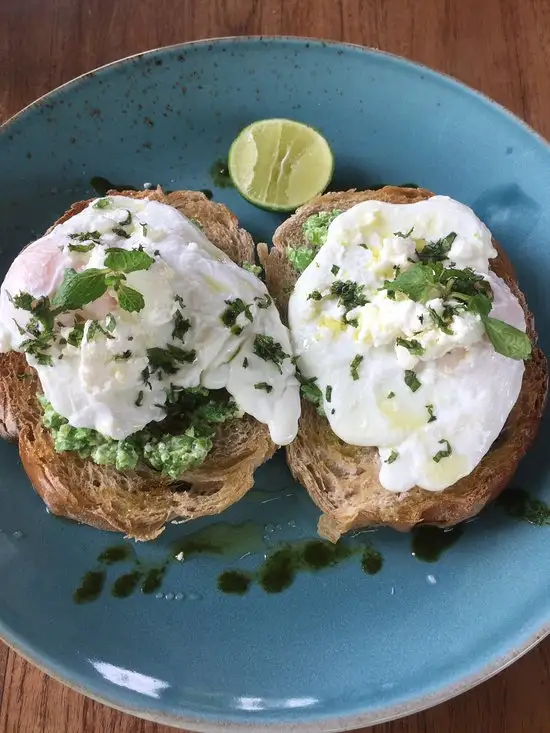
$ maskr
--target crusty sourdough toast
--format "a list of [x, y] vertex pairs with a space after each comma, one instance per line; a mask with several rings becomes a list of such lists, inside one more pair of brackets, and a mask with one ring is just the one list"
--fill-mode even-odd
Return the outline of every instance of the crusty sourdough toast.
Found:
[[[0, 436], [17, 441], [23, 465], [36, 491], [43, 499], [51, 512], [102, 529], [118, 531], [138, 540], [152, 539], [162, 532], [166, 523], [174, 519], [183, 520], [220, 513], [243, 496], [252, 487], [254, 470], [273, 455], [275, 448], [266, 426], [249, 416], [229, 421], [219, 428], [211, 451], [202, 465], [183, 475], [176, 483], [144, 465], [141, 469], [120, 471], [111, 466], [100, 466], [73, 453], [57, 453], [48, 430], [41, 425], [42, 410], [36, 396], [41, 392], [38, 377], [21, 353], [0, 354]], [[239, 226], [236, 218], [225, 206], [211, 202], [201, 192], [179, 191], [166, 195], [159, 189], [145, 192], [121, 192], [126, 196], [155, 199], [173, 206], [199, 223], [207, 237], [237, 263], [254, 262], [254, 245], [251, 236]], [[84, 209], [89, 201], [75, 203], [55, 224], [61, 223]]]
[[[297, 439], [287, 447], [288, 463], [295, 478], [304, 486], [323, 513], [319, 522], [319, 534], [335, 542], [343, 533], [359, 527], [386, 525], [405, 532], [422, 523], [443, 526], [451, 526], [476, 514], [505, 488], [536, 435], [546, 401], [548, 376], [545, 356], [537, 346], [533, 319], [516, 281], [512, 265], [500, 247], [495, 243], [499, 254], [491, 263], [492, 270], [507, 283], [519, 301], [526, 315], [529, 335], [534, 343], [532, 357], [526, 364], [520, 396], [494, 446], [472, 473], [442, 492], [430, 492], [415, 486], [411, 491], [396, 494], [384, 489], [378, 479], [380, 465], [377, 448], [348, 445], [333, 433], [326, 418], [319, 415], [309, 402], [302, 400], [302, 415]], [[414, 203], [434, 195], [427, 190], [387, 186], [377, 191], [350, 191], [319, 196], [301, 208], [278, 228], [274, 235], [274, 246], [269, 253], [264, 245], [259, 247], [260, 259], [265, 269], [268, 286], [285, 320], [289, 296], [299, 275], [292, 267], [285, 253], [287, 248], [295, 248], [306, 244], [302, 226], [308, 217], [321, 211], [344, 210], [362, 201], [373, 199], [393, 203]]]

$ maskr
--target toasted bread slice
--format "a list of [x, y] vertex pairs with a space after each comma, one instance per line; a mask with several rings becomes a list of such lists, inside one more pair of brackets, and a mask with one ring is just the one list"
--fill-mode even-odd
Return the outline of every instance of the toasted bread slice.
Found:
[[[537, 346], [533, 318], [529, 312], [524, 297], [517, 284], [512, 265], [500, 247], [495, 243], [499, 254], [491, 263], [492, 270], [506, 282], [519, 301], [526, 315], [528, 332], [534, 344], [532, 357], [526, 364], [520, 395], [497, 442], [472, 473], [442, 492], [432, 492], [416, 487], [407, 492], [393, 493], [384, 489], [378, 479], [380, 466], [377, 448], [348, 445], [333, 433], [326, 418], [319, 416], [311, 404], [302, 400], [302, 414], [298, 437], [287, 449], [288, 462], [293, 475], [307, 490], [323, 514], [319, 522], [319, 534], [335, 542], [343, 533], [358, 527], [384, 525], [406, 531], [421, 523], [450, 526], [474, 516], [505, 488], [536, 435], [546, 400], [548, 378], [546, 359]], [[373, 199], [393, 203], [414, 203], [434, 195], [425, 189], [388, 187], [375, 191], [351, 191], [320, 196], [301, 208], [278, 228], [274, 235], [274, 248], [268, 253], [266, 246], [259, 246], [260, 259], [265, 268], [268, 287], [285, 319], [289, 295], [299, 275], [290, 264], [284, 250], [306, 244], [302, 227], [308, 217], [320, 211], [345, 210], [362, 201]]]
[[[270, 438], [267, 427], [248, 416], [225, 423], [219, 430], [205, 463], [173, 482], [146, 466], [137, 471], [119, 471], [110, 466], [101, 466], [70, 452], [56, 453], [48, 430], [41, 423], [42, 411], [36, 396], [41, 390], [35, 370], [30, 367], [21, 353], [0, 354], [0, 435], [18, 441], [23, 465], [36, 491], [43, 499], [51, 512], [101, 529], [118, 531], [138, 540], [149, 540], [159, 535], [167, 523], [175, 519], [184, 520], [220, 513], [243, 496], [252, 487], [254, 470], [274, 454], [276, 447]], [[225, 206], [211, 202], [201, 192], [179, 191], [166, 195], [160, 190], [147, 192], [122, 192], [127, 196], [155, 199], [171, 205], [199, 223], [207, 237], [237, 263], [254, 262], [254, 244], [250, 235], [238, 226], [238, 221]], [[61, 223], [82, 210], [89, 202], [75, 203], [55, 224]]]

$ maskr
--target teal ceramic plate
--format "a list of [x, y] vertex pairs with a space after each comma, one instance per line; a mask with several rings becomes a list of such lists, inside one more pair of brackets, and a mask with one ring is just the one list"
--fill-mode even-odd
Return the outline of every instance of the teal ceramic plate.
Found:
[[[153, 544], [131, 547], [137, 559], [121, 555], [111, 566], [96, 560], [107, 548], [121, 543], [115, 536], [50, 517], [27, 481], [14, 445], [0, 444], [0, 635], [46, 671], [85, 693], [140, 716], [204, 732], [230, 729], [324, 731], [358, 727], [419, 710], [475, 685], [519, 655], [550, 629], [550, 528], [522, 521], [522, 508], [541, 524], [546, 518], [543, 505], [520, 507], [522, 495], [516, 494], [515, 519], [505, 507], [494, 507], [453, 535], [416, 538], [419, 555], [412, 555], [412, 537], [383, 530], [348, 539], [349, 557], [327, 569], [324, 547], [303, 545], [314, 538], [318, 511], [291, 477], [281, 454], [258, 471], [254, 492], [225, 514], [221, 528], [219, 518], [171, 528]], [[39, 234], [74, 201], [93, 195], [89, 180], [99, 175], [117, 184], [159, 183], [168, 188], [212, 189], [215, 200], [225, 202], [258, 239], [268, 239], [282, 217], [255, 209], [210, 171], [242, 127], [259, 118], [291, 117], [320, 128], [331, 144], [336, 159], [334, 189], [411, 181], [471, 205], [509, 252], [536, 318], [543, 348], [550, 346], [550, 247], [550, 152], [545, 142], [505, 110], [454, 81], [396, 57], [352, 46], [294, 39], [243, 38], [201, 42], [144, 53], [92, 72], [40, 99], [10, 121], [0, 132], [0, 204], [2, 272], [23, 245]], [[292, 541], [293, 557], [303, 561], [294, 578], [269, 577], [240, 596], [218, 589], [219, 574], [229, 569], [254, 573], [284, 541]], [[537, 443], [523, 463], [514, 484], [542, 500], [550, 498], [548, 420]], [[185, 562], [172, 561], [162, 578], [150, 572], [194, 532], [207, 530], [207, 542], [229, 547], [223, 554], [186, 554]], [[421, 561], [438, 544], [455, 541], [436, 563]], [[87, 572], [86, 602], [76, 604], [73, 595]], [[242, 575], [224, 576], [224, 589], [234, 589]], [[145, 572], [151, 593], [141, 592]]]

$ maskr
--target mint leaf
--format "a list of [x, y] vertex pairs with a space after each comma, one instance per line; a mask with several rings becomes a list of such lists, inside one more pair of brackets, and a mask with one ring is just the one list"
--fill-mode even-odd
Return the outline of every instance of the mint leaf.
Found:
[[112, 270], [120, 272], [128, 273], [141, 270], [147, 270], [154, 263], [154, 259], [143, 250], [136, 249], [132, 250], [127, 250], [120, 248], [108, 248], [105, 260], [105, 266]]
[[85, 305], [98, 299], [105, 293], [107, 287], [104, 270], [92, 268], [77, 273], [74, 269], [70, 268], [65, 271], [64, 278], [59, 288], [53, 297], [52, 304], [54, 308], [66, 311], [69, 310], [77, 310], [81, 308]]
[[145, 302], [142, 294], [137, 291], [136, 290], [125, 285], [120, 285], [117, 290], [118, 301], [121, 308], [129, 312], [139, 312], [144, 308]]
[[513, 326], [500, 320], [486, 316], [482, 316], [482, 320], [488, 337], [497, 352], [507, 357], [517, 360], [524, 360], [530, 358], [532, 350], [531, 342], [527, 334]]
[[26, 292], [21, 292], [13, 297], [8, 294], [9, 299], [16, 308], [21, 309], [27, 311], [32, 311], [33, 307], [34, 297], [30, 293]]
[[486, 295], [478, 294], [471, 298], [468, 304], [468, 309], [472, 312], [479, 315], [483, 318], [489, 315], [492, 308], [492, 304], [490, 299]]
[[391, 294], [395, 297], [395, 292], [400, 292], [406, 295], [415, 302], [425, 303], [430, 300], [441, 296], [441, 288], [438, 283], [436, 274], [430, 265], [416, 264], [409, 269], [401, 273], [392, 281], [385, 281], [383, 288], [388, 291], [388, 298]]

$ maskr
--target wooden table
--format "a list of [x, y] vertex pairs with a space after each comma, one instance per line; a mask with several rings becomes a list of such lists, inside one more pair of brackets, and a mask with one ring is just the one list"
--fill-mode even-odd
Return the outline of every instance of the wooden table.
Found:
[[[208, 37], [249, 34], [288, 34], [327, 37], [377, 47], [412, 58], [448, 73], [479, 89], [527, 120], [536, 129], [550, 139], [550, 1], [544, 0], [285, 0], [0, 0], [0, 122], [34, 99], [78, 74], [123, 56], [167, 44]], [[457, 699], [422, 714], [371, 729], [372, 733], [550, 733], [550, 639], [499, 676]], [[167, 733], [172, 729], [135, 719], [91, 701], [48, 678], [0, 643], [0, 732], [7, 733]]]

